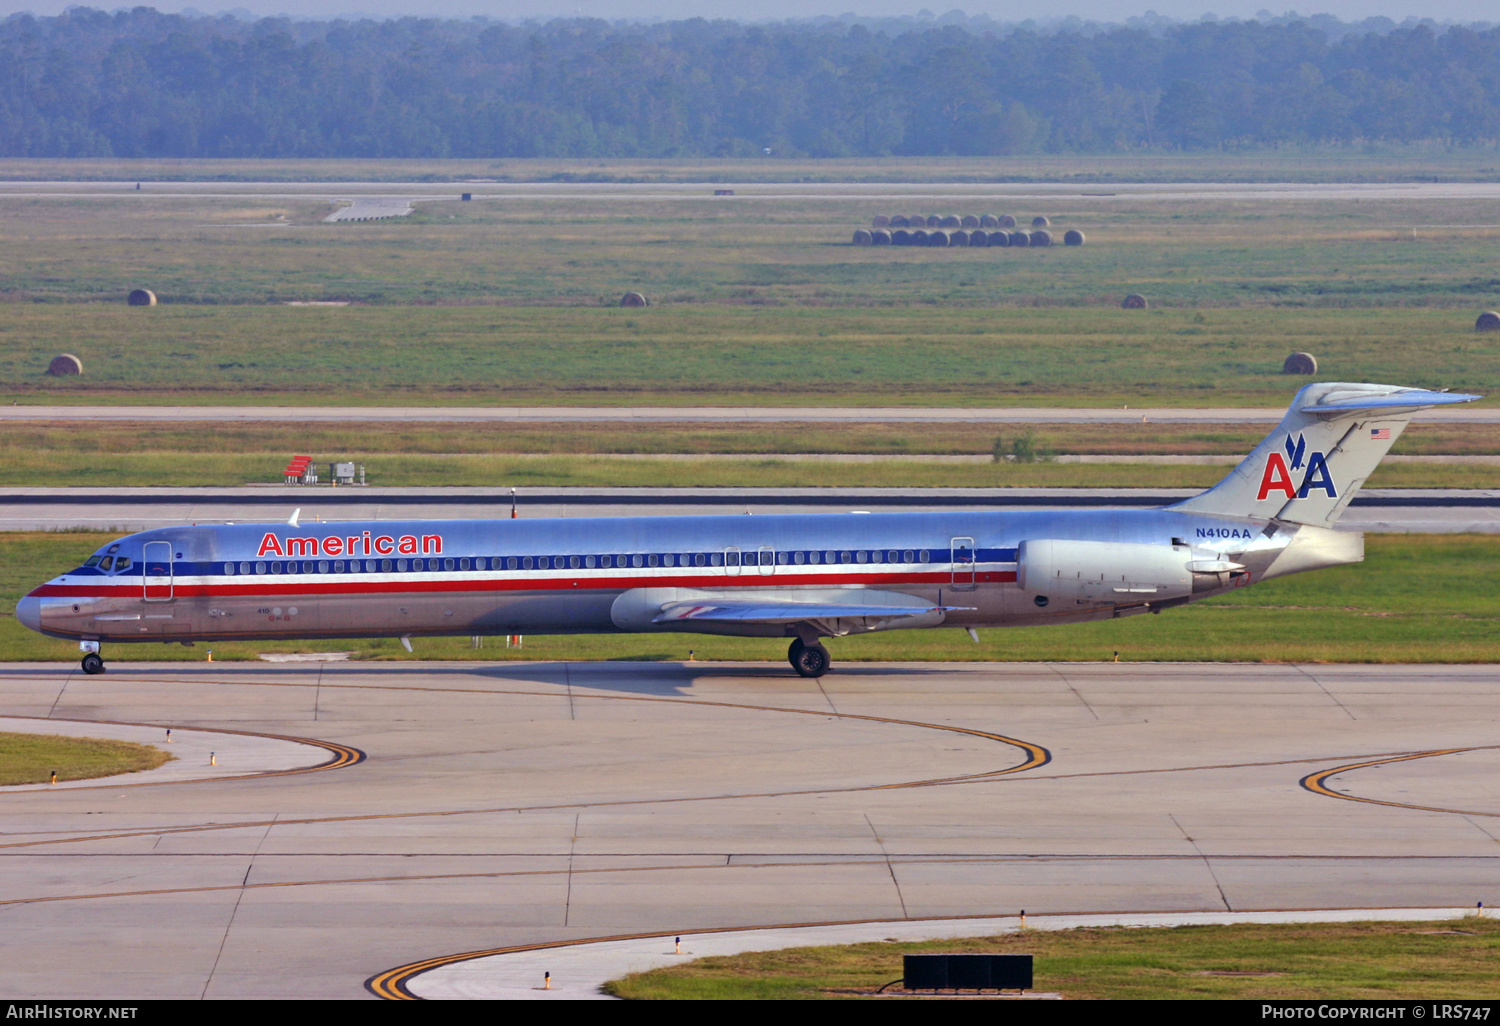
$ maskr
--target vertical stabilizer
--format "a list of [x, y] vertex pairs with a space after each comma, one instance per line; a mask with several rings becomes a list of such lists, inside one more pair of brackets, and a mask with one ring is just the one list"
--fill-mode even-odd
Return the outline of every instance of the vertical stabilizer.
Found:
[[1179, 511], [1278, 520], [1326, 527], [1334, 525], [1346, 506], [1416, 413], [1425, 408], [1473, 401], [1483, 397], [1375, 384], [1345, 383], [1315, 383], [1301, 388], [1279, 426], [1216, 487], [1171, 508]]

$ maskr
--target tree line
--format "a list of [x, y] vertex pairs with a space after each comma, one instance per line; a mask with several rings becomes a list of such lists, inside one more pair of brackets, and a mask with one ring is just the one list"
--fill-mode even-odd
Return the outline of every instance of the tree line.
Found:
[[112, 13], [77, 7], [58, 17], [16, 15], [0, 23], [0, 155], [37, 157], [652, 157], [778, 155], [833, 157], [900, 155], [989, 155], [1390, 143], [1488, 147], [1500, 139], [1500, 28], [1418, 25], [1334, 32], [1300, 19], [1074, 27], [816, 22], [757, 25], [699, 19], [650, 24], [579, 19], [523, 24], [431, 19], [303, 21], [172, 15], [144, 7]]

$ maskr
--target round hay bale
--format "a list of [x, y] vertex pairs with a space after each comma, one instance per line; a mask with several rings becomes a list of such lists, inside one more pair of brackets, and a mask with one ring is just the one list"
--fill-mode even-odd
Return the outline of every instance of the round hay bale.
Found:
[[1148, 303], [1145, 297], [1139, 294], [1129, 294], [1123, 299], [1122, 306], [1123, 309], [1147, 309]]
[[911, 244], [911, 233], [903, 229], [898, 229], [891, 234], [891, 244], [897, 246], [906, 246]]
[[987, 247], [989, 244], [989, 239], [990, 233], [983, 229], [974, 229], [969, 232], [970, 239], [969, 243], [970, 247]]
[[870, 246], [872, 243], [872, 235], [870, 231], [862, 228], [856, 230], [853, 234], [853, 244], [857, 246]]
[[927, 219], [925, 215], [915, 215], [908, 218], [908, 227], [912, 229], [925, 228], [927, 225]]
[[887, 246], [891, 244], [892, 240], [892, 236], [890, 232], [884, 229], [877, 229], [871, 233], [872, 237], [872, 245], [877, 246]]
[[964, 215], [961, 220], [961, 227], [967, 229], [971, 229], [980, 227], [980, 217], [971, 214], [969, 215]]
[[1500, 313], [1492, 311], [1487, 311], [1480, 314], [1475, 323], [1475, 330], [1479, 332], [1500, 331]]
[[82, 365], [78, 357], [65, 353], [52, 358], [46, 374], [53, 376], [76, 376], [82, 374]]
[[989, 233], [988, 244], [988, 248], [1007, 248], [1011, 245], [1010, 234], [1002, 230], [997, 230]]
[[927, 245], [931, 247], [940, 248], [947, 248], [951, 243], [951, 238], [948, 232], [940, 229], [928, 232], [927, 239]]
[[622, 307], [645, 307], [649, 304], [646, 298], [642, 293], [632, 291], [624, 294], [621, 299], [619, 305]]
[[914, 246], [926, 246], [928, 243], [928, 232], [924, 229], [918, 229], [910, 233], [910, 244]]
[[1053, 241], [1053, 236], [1048, 230], [1037, 230], [1032, 233], [1031, 246], [1036, 247], [1048, 247], [1052, 245]]
[[1282, 373], [1296, 375], [1311, 375], [1317, 373], [1317, 360], [1312, 354], [1300, 351], [1291, 353], [1283, 363]]
[[1017, 222], [1014, 216], [1008, 215], [1000, 215], [997, 219], [997, 226], [1003, 228], [1011, 229], [1017, 227]]
[[897, 215], [889, 218], [889, 227], [893, 228], [907, 228], [909, 223], [907, 217], [902, 215]]
[[1020, 230], [1010, 233], [1010, 245], [1013, 247], [1027, 247], [1031, 245], [1031, 234], [1024, 230]]
[[880, 228], [887, 227], [890, 223], [890, 218], [885, 215], [876, 215], [872, 221], [872, 228]]
[[1046, 228], [1050, 227], [1050, 220], [1045, 216], [1037, 216], [1032, 219], [1032, 228]]
[[1068, 246], [1081, 246], [1085, 244], [1086, 239], [1084, 233], [1075, 229], [1067, 231], [1064, 236], [1064, 243]]
[[939, 215], [929, 215], [924, 222], [925, 226], [929, 228], [938, 228], [942, 227], [942, 217]]
[[995, 215], [989, 214], [981, 215], [980, 222], [980, 226], [984, 228], [995, 228], [1000, 226], [999, 220]]
[[971, 243], [971, 236], [969, 232], [962, 229], [958, 229], [950, 234], [950, 246], [955, 247], [968, 247]]
[[128, 294], [127, 301], [128, 305], [147, 307], [157, 305], [157, 297], [151, 290], [143, 289], [134, 289]]
[[947, 215], [942, 218], [940, 226], [944, 229], [951, 230], [962, 228], [962, 219], [956, 215]]

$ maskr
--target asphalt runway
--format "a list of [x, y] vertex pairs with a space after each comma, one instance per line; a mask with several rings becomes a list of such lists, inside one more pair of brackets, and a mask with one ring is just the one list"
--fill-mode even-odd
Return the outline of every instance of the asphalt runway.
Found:
[[[224, 729], [218, 777], [183, 781], [117, 778], [94, 787], [0, 791], [0, 937], [8, 998], [357, 997], [389, 970], [457, 953], [646, 932], [681, 933], [691, 948], [695, 930], [985, 915], [1461, 907], [1500, 901], [1499, 674], [1494, 666], [1312, 666], [1232, 664], [843, 664], [817, 682], [773, 664], [598, 663], [214, 665], [115, 664], [100, 678], [60, 665], [0, 665], [0, 715], [69, 721], [68, 730], [193, 729], [192, 760]], [[322, 766], [264, 767], [257, 761], [313, 742], [326, 748]]]
[[[504, 518], [511, 513], [510, 489], [478, 488], [407, 488], [299, 486], [258, 486], [237, 488], [0, 488], [0, 531], [84, 528], [122, 533], [180, 524], [284, 522], [298, 509], [301, 522], [363, 520]], [[1141, 508], [1171, 504], [1194, 493], [1189, 489], [955, 489], [521, 488], [515, 493], [521, 517], [577, 517], [869, 511]], [[1364, 489], [1339, 521], [1342, 528], [1385, 533], [1500, 533], [1500, 490], [1412, 489]]]

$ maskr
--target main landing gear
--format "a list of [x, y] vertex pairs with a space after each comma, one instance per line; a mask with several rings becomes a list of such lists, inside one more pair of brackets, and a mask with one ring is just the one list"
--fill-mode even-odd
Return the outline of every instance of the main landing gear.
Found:
[[831, 658], [825, 647], [816, 641], [809, 645], [799, 638], [792, 641], [787, 657], [792, 667], [799, 675], [809, 678], [818, 678], [827, 673], [831, 665]]
[[93, 675], [104, 673], [106, 668], [102, 658], [99, 653], [99, 642], [80, 642], [80, 648], [84, 653], [81, 662], [81, 668], [86, 674]]

